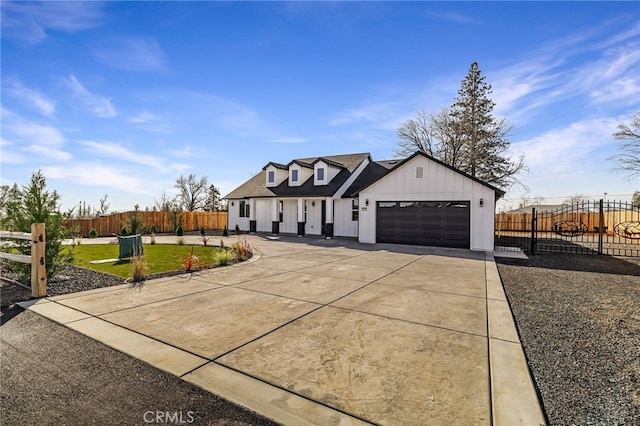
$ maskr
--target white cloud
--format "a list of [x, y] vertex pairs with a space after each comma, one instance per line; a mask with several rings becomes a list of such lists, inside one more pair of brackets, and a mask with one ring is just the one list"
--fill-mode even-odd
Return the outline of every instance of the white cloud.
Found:
[[282, 144], [297, 144], [307, 142], [308, 140], [307, 138], [297, 137], [279, 137], [281, 138], [277, 138], [267, 139], [268, 142]]
[[91, 92], [83, 85], [82, 85], [74, 75], [70, 75], [65, 81], [67, 85], [72, 91], [74, 97], [86, 107], [87, 107], [94, 116], [102, 118], [110, 118], [114, 117], [118, 114], [116, 110], [113, 106], [110, 100], [103, 96]]
[[43, 116], [52, 117], [55, 111], [55, 102], [36, 90], [31, 89], [23, 85], [22, 83], [15, 79], [10, 79], [8, 86], [4, 91], [7, 93], [28, 105], [38, 110]]
[[[525, 161], [533, 173], [551, 175], [584, 168], [585, 162], [598, 161], [604, 161], [608, 156], [612, 155], [615, 144], [611, 135], [620, 122], [618, 118], [601, 118], [603, 119], [586, 120], [572, 123], [565, 127], [551, 130], [539, 136], [512, 144], [512, 150], [517, 154], [525, 153]], [[606, 150], [611, 154], [605, 154]], [[595, 151], [600, 153], [595, 155]]]
[[104, 42], [99, 46], [93, 48], [92, 53], [97, 59], [105, 64], [115, 68], [133, 71], [157, 71], [166, 69], [165, 55], [158, 43], [154, 39], [148, 38], [115, 38]]
[[99, 26], [103, 23], [102, 2], [60, 2], [56, 1], [30, 2], [21, 2], [1, 1], [0, 6], [1, 10], [2, 36], [21, 40], [31, 44], [37, 44], [48, 37], [47, 32], [51, 30], [70, 32], [76, 32]]
[[0, 159], [1, 163], [6, 164], [21, 164], [26, 162], [26, 158], [22, 155], [17, 152], [15, 148], [15, 143], [12, 142], [0, 137]]
[[51, 147], [40, 145], [32, 145], [25, 148], [28, 151], [38, 155], [45, 159], [49, 161], [67, 161], [73, 158], [70, 153]]
[[115, 158], [132, 163], [139, 164], [162, 170], [164, 169], [164, 160], [160, 157], [137, 153], [116, 143], [92, 141], [88, 140], [83, 140], [78, 142], [87, 148], [95, 155]]
[[98, 163], [88, 163], [86, 164], [74, 164], [63, 167], [52, 166], [42, 167], [42, 172], [47, 178], [74, 181], [77, 185], [88, 186], [96, 186], [108, 188], [112, 188], [119, 193], [130, 193], [151, 196], [157, 192], [158, 188], [143, 174], [139, 173], [134, 176], [132, 171], [115, 167], [108, 166]]
[[147, 111], [142, 112], [136, 116], [130, 118], [128, 122], [137, 123], [146, 123], [156, 121], [160, 118], [158, 115], [151, 113]]
[[[492, 79], [493, 99], [496, 103], [495, 114], [510, 117], [510, 121], [523, 120], [528, 114], [543, 113], [543, 108], [563, 100], [574, 98], [601, 104], [613, 103], [630, 105], [637, 102], [640, 91], [640, 48], [637, 42], [628, 42], [614, 46], [613, 42], [621, 42], [638, 33], [637, 25], [631, 30], [622, 30], [617, 34], [608, 38], [605, 44], [610, 47], [603, 49], [598, 40], [600, 28], [595, 28], [589, 32], [564, 39], [550, 44], [537, 52], [530, 52], [527, 60], [520, 62], [494, 73], [498, 77]], [[584, 61], [585, 52], [593, 59]]]

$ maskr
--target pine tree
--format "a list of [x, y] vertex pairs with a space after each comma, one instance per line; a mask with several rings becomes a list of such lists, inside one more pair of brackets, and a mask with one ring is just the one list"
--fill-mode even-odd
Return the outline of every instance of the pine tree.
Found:
[[418, 112], [414, 119], [407, 120], [398, 130], [399, 143], [395, 153], [404, 158], [416, 151], [421, 151], [459, 170], [505, 190], [519, 182], [516, 176], [526, 170], [523, 155], [514, 161], [507, 155], [510, 144], [507, 137], [511, 129], [504, 119], [496, 119], [493, 115], [494, 102], [490, 99], [491, 87], [486, 81], [479, 68], [476, 61], [470, 67], [468, 74], [462, 82], [454, 104], [429, 117], [423, 112]]
[[515, 175], [524, 170], [524, 160], [521, 156], [515, 163], [505, 155], [511, 145], [507, 139], [510, 130], [504, 119], [497, 120], [493, 115], [494, 102], [490, 99], [491, 85], [485, 81], [486, 77], [482, 75], [477, 62], [473, 62], [460, 88], [455, 102], [450, 109], [450, 115], [454, 123], [453, 130], [460, 134], [464, 148], [461, 162], [458, 167], [463, 171], [488, 183], [507, 188], [517, 182]]

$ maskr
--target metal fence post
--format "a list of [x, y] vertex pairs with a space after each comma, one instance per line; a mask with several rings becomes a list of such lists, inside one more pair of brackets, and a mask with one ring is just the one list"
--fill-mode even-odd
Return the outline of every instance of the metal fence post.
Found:
[[603, 254], [603, 236], [605, 235], [604, 228], [605, 228], [604, 223], [604, 213], [603, 209], [604, 207], [603, 203], [603, 199], [599, 199], [599, 216], [598, 239], [598, 253], [599, 255]]
[[536, 220], [537, 222], [536, 214], [536, 210], [534, 206], [532, 209], [531, 230], [531, 238], [530, 251], [531, 255], [535, 255], [535, 247], [536, 241], [535, 243], [536, 235]]

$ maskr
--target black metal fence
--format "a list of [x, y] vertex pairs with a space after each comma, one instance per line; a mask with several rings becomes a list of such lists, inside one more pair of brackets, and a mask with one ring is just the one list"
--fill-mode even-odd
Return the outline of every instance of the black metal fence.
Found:
[[547, 211], [538, 211], [534, 208], [531, 213], [502, 213], [496, 215], [495, 250], [521, 250], [529, 254], [540, 252], [554, 252], [584, 254], [603, 254], [619, 256], [640, 257], [640, 208], [627, 202], [598, 200], [582, 202]]

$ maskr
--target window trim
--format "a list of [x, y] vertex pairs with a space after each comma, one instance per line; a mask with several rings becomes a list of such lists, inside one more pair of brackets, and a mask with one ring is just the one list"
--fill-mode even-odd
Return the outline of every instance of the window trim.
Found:
[[271, 170], [272, 171], [268, 171], [268, 175], [267, 179], [268, 183], [275, 183], [275, 171]]
[[354, 198], [353, 200], [352, 198], [352, 221], [359, 221], [359, 200], [358, 198]]
[[293, 168], [291, 176], [291, 181], [294, 182], [298, 182], [299, 178], [299, 170]]
[[325, 180], [326, 175], [325, 172], [325, 168], [323, 167], [318, 167], [316, 170], [316, 180], [320, 182], [326, 181]]

